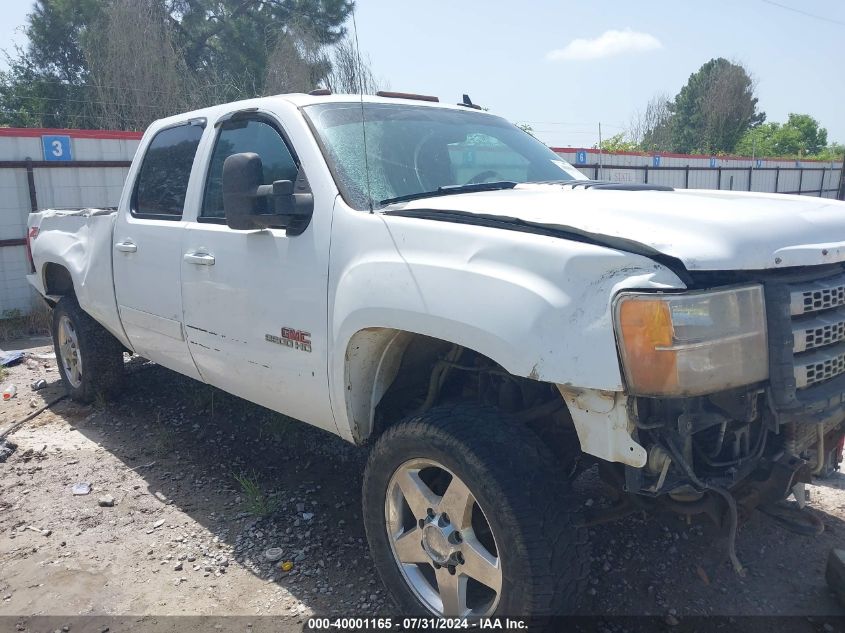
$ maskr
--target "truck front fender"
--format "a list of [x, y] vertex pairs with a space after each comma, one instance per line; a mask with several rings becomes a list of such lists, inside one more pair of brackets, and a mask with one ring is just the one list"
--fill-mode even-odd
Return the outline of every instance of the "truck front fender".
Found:
[[[541, 381], [607, 391], [623, 391], [624, 386], [618, 362], [611, 312], [612, 297], [622, 288], [676, 289], [685, 287], [676, 275], [663, 266], [640, 255], [542, 235], [400, 217], [386, 217], [337, 208], [332, 233], [346, 238], [333, 241], [330, 269], [330, 386], [339, 433], [348, 439], [360, 442], [366, 435], [377, 398], [373, 399], [373, 380], [354, 380], [363, 367], [375, 377], [380, 363], [391, 363], [389, 344], [396, 332], [419, 334], [461, 345], [490, 358], [513, 375]], [[349, 395], [365, 383], [371, 385], [367, 394]], [[394, 334], [374, 334], [380, 329]]]

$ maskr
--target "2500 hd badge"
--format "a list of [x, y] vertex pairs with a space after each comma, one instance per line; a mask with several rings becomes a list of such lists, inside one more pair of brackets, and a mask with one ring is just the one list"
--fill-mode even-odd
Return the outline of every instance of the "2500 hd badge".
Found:
[[301, 351], [308, 352], [312, 352], [311, 343], [311, 333], [287, 327], [282, 327], [280, 336], [269, 334], [265, 334], [266, 341], [282, 345]]

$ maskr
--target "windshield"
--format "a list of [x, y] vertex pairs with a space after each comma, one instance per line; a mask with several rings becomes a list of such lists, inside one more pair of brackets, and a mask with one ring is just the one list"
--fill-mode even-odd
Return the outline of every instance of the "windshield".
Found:
[[[397, 104], [363, 104], [365, 123], [362, 127], [362, 104], [353, 102], [312, 105], [303, 109], [315, 130], [330, 168], [347, 203], [357, 209], [367, 209], [392, 199], [438, 191], [442, 187], [455, 187], [453, 193], [460, 193], [460, 186], [502, 182], [511, 183], [567, 181], [585, 178], [577, 170], [533, 137], [501, 118], [476, 112]], [[366, 131], [367, 160], [364, 157], [364, 127]]]

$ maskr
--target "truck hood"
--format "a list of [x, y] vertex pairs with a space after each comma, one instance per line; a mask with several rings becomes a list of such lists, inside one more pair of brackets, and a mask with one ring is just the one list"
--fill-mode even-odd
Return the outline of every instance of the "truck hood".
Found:
[[421, 199], [383, 209], [385, 214], [448, 219], [457, 222], [462, 217], [474, 222], [486, 219], [499, 226], [507, 224], [569, 232], [575, 237], [627, 250], [626, 245], [639, 246], [642, 253], [656, 252], [677, 260], [689, 271], [720, 270], [753, 270], [824, 264], [845, 261], [845, 202], [816, 197], [707, 190], [613, 190], [544, 184], [524, 184], [510, 190], [460, 194]]

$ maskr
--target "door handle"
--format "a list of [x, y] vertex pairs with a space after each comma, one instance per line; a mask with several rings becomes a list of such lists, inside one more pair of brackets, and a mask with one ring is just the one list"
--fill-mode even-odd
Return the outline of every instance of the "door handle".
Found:
[[125, 241], [115, 243], [115, 249], [121, 252], [128, 253], [133, 253], [137, 251], [137, 245], [130, 240], [123, 240]]
[[192, 253], [186, 253], [183, 257], [184, 261], [192, 264], [210, 266], [215, 264], [215, 260], [214, 256], [206, 253], [196, 252]]

